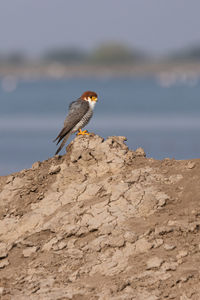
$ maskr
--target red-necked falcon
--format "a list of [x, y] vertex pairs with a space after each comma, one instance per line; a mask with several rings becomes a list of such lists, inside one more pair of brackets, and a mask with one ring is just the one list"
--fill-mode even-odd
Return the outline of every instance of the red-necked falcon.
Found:
[[54, 142], [57, 141], [57, 145], [59, 144], [61, 140], [63, 140], [56, 152], [55, 155], [58, 154], [65, 144], [70, 135], [78, 131], [78, 135], [88, 135], [88, 132], [86, 130], [82, 131], [81, 129], [87, 125], [93, 114], [93, 110], [98, 99], [98, 97], [96, 93], [91, 91], [87, 91], [83, 93], [81, 97], [69, 104], [69, 111], [67, 116], [64, 122], [64, 126], [54, 141]]

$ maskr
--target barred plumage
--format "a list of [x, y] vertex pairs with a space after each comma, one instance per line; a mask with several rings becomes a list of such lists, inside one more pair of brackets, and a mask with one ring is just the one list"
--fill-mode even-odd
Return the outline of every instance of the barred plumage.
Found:
[[93, 114], [93, 112], [91, 108], [90, 107], [87, 113], [86, 113], [80, 121], [74, 128], [72, 132], [73, 133], [79, 130], [80, 129], [81, 129], [87, 125], [91, 118]]

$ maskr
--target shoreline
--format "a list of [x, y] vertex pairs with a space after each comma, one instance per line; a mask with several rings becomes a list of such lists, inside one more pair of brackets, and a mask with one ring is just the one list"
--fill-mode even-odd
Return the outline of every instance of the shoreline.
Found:
[[58, 63], [43, 64], [37, 63], [30, 63], [19, 65], [0, 64], [0, 77], [10, 76], [14, 76], [19, 77], [23, 79], [30, 78], [53, 78], [57, 79], [64, 78], [69, 78], [78, 77], [82, 78], [94, 76], [95, 77], [127, 77], [142, 76], [140, 77], [149, 76], [158, 76], [164, 74], [169, 74], [174, 73], [178, 75], [182, 74], [194, 76], [200, 76], [200, 62], [186, 62], [159, 62], [128, 65], [107, 65], [109, 66], [101, 65], [66, 65]]

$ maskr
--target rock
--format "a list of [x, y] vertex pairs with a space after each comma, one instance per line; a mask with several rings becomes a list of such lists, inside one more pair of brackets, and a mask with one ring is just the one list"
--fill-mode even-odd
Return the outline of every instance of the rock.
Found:
[[142, 157], [146, 157], [146, 154], [143, 148], [139, 147], [141, 148], [136, 149], [135, 153], [136, 155], [137, 156]]
[[29, 247], [23, 250], [23, 252], [22, 252], [24, 257], [28, 257], [35, 253], [38, 249], [38, 247], [34, 247], [36, 246], [32, 247]]
[[171, 228], [166, 226], [162, 226], [160, 227], [156, 227], [155, 230], [155, 235], [164, 235], [168, 233], [173, 232], [173, 228]]
[[191, 298], [188, 298], [186, 294], [187, 293], [183, 293], [180, 297], [180, 300], [191, 300]]
[[[183, 180], [183, 175], [179, 174], [175, 174], [177, 175], [171, 175], [169, 178], [169, 182], [171, 183], [175, 183], [181, 180], [182, 178]], [[181, 186], [180, 189], [182, 188]]]
[[165, 206], [166, 205], [166, 201], [169, 200], [169, 196], [166, 194], [162, 192], [158, 192], [160, 193], [157, 193], [156, 198], [158, 202], [158, 206], [161, 207]]
[[9, 265], [9, 263], [8, 259], [3, 259], [1, 260], [0, 261], [0, 269], [2, 269]]
[[160, 247], [164, 242], [163, 239], [155, 239], [153, 243], [153, 247], [156, 248]]
[[42, 246], [42, 251], [50, 251], [52, 249], [53, 245], [57, 243], [58, 241], [57, 237], [52, 238], [51, 240], [44, 244], [43, 248]]
[[5, 288], [4, 287], [0, 287], [0, 295], [3, 295]]
[[8, 256], [8, 252], [7, 245], [4, 243], [0, 243], [0, 258], [4, 258]]
[[164, 261], [164, 260], [158, 257], [152, 257], [154, 258], [150, 258], [147, 262], [147, 266], [146, 269], [148, 270], [156, 268], [159, 268], [162, 264]]
[[61, 168], [59, 165], [55, 166], [56, 165], [52, 165], [49, 170], [49, 174], [52, 175], [57, 173], [60, 172]]
[[42, 162], [38, 161], [34, 163], [33, 162], [32, 168], [33, 170], [37, 170], [41, 165], [41, 163]]
[[67, 244], [67, 241], [62, 241], [58, 243], [58, 250], [62, 250], [62, 249], [66, 248]]
[[134, 232], [127, 231], [129, 232], [125, 232], [124, 237], [124, 238], [127, 242], [134, 243], [135, 243], [138, 238], [137, 234]]
[[176, 220], [169, 220], [168, 222], [168, 226], [176, 226], [177, 222]]
[[112, 247], [122, 247], [124, 245], [125, 241], [123, 236], [111, 236], [108, 241], [108, 244]]
[[[119, 197], [123, 195], [128, 189], [128, 183], [120, 182], [119, 181], [118, 185], [111, 189], [111, 201], [119, 199]], [[132, 196], [131, 195], [127, 198], [132, 199]], [[127, 197], [127, 192], [125, 195], [126, 199]]]
[[187, 231], [194, 232], [197, 230], [199, 230], [200, 224], [199, 222], [196, 222], [188, 224], [187, 229]]
[[6, 181], [7, 185], [8, 184], [13, 181], [15, 177], [12, 175], [8, 176], [8, 177]]
[[137, 253], [141, 253], [146, 252], [152, 248], [153, 244], [148, 242], [145, 238], [143, 238], [139, 239], [137, 242], [136, 240], [135, 247]]
[[182, 258], [187, 256], [188, 254], [189, 253], [185, 250], [181, 250], [183, 251], [180, 251], [176, 257], [177, 259], [178, 260]]
[[162, 265], [162, 269], [165, 271], [175, 271], [178, 265], [176, 262], [164, 262]]
[[196, 165], [195, 162], [191, 161], [189, 161], [187, 165], [187, 169], [193, 169], [195, 166]]
[[190, 298], [200, 299], [199, 288], [199, 267], [198, 262], [200, 217], [199, 200], [200, 165], [198, 160], [195, 161], [195, 168], [187, 169], [188, 161], [169, 160], [158, 160], [145, 158], [144, 149], [130, 150], [124, 142], [125, 137], [111, 137], [105, 139], [93, 134], [89, 136], [77, 136], [68, 146], [66, 155], [53, 157], [40, 163], [36, 162], [31, 169], [22, 171], [6, 177], [0, 175], [0, 298], [5, 299], [10, 297], [16, 300], [36, 299], [69, 299], [132, 300], [179, 299], [184, 293]]
[[175, 249], [177, 247], [175, 245], [165, 244], [163, 245], [165, 246], [163, 246], [165, 250], [170, 251]]
[[128, 184], [133, 184], [139, 181], [141, 175], [141, 171], [139, 170], [133, 170], [130, 172], [132, 173], [126, 174], [125, 182], [130, 183]]

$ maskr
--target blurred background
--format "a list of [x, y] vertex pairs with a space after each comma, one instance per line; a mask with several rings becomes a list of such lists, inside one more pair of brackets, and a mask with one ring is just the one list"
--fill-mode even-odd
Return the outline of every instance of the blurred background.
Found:
[[108, 0], [94, 1], [90, 0], [78, 1], [59, 0], [55, 1], [47, 0], [40, 1], [30, 0], [1, 0], [0, 5], [0, 175], [4, 175], [30, 167], [36, 161], [41, 161], [53, 156], [57, 148], [52, 142], [62, 127], [68, 108], [69, 103], [77, 98], [86, 90], [95, 90], [100, 97], [95, 109], [95, 114], [86, 129], [104, 137], [115, 135], [127, 136], [127, 144], [132, 150], [142, 146], [149, 157], [160, 159], [167, 157], [178, 159], [200, 158], [200, 141], [199, 137], [200, 125], [200, 23], [199, 13], [200, 5], [199, 0], [175, 0], [171, 1], [153, 0]]

